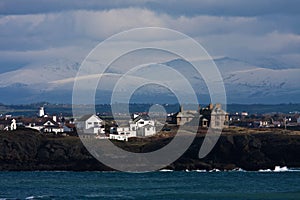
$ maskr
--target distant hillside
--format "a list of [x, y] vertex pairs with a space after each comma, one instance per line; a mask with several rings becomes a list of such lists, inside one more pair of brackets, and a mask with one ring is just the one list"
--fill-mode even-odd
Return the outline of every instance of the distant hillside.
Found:
[[[0, 104], [0, 114], [4, 115], [7, 114], [11, 114], [15, 116], [35, 116], [37, 113], [40, 106], [45, 106], [46, 112], [51, 115], [56, 114], [61, 114], [65, 116], [72, 116], [72, 104], [52, 104], [44, 102], [39, 103], [20, 105], [8, 105]], [[263, 104], [228, 104], [227, 107], [227, 112], [232, 113], [246, 111], [250, 114], [278, 113], [300, 112], [300, 104], [277, 104], [273, 105]], [[138, 112], [148, 112], [152, 104], [130, 104], [129, 108], [131, 113]], [[99, 113], [104, 113], [111, 114], [111, 106], [108, 104], [96, 105], [96, 111]], [[165, 109], [169, 113], [179, 112], [179, 104], [164, 104]], [[115, 104], [120, 112], [126, 113], [124, 104]], [[184, 105], [184, 109], [189, 109], [189, 105]], [[202, 107], [207, 105], [202, 104]]]

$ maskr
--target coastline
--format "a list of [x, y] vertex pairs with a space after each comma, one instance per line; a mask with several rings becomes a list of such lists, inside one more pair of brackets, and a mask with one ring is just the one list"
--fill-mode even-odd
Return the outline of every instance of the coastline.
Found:
[[[224, 130], [213, 150], [203, 159], [198, 159], [198, 152], [204, 138], [204, 134], [198, 134], [189, 149], [175, 162], [164, 168], [168, 170], [181, 171], [187, 170], [191, 171], [196, 170], [203, 170], [208, 171], [216, 169], [221, 170], [229, 170], [242, 169], [248, 171], [253, 171], [273, 169], [277, 166], [292, 168], [300, 168], [300, 162], [299, 154], [300, 150], [300, 133], [293, 131], [287, 131], [276, 129], [253, 130], [236, 128]], [[102, 164], [90, 155], [83, 145], [78, 137], [62, 137], [46, 136], [27, 130], [19, 130], [17, 131], [0, 133], [0, 170], [3, 171], [114, 171]], [[128, 151], [137, 152], [149, 152], [162, 147], [171, 141], [172, 137], [153, 137], [151, 138], [137, 139], [127, 142], [113, 142], [117, 145]]]

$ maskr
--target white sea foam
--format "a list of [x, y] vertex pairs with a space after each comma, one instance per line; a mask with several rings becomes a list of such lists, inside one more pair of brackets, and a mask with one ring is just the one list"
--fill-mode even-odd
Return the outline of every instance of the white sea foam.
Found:
[[[277, 166], [276, 165], [274, 170], [270, 169], [261, 169], [257, 171], [259, 172], [300, 172], [300, 168], [289, 168], [285, 166], [283, 167]], [[207, 171], [209, 170], [193, 170], [185, 169], [184, 172], [202, 172], [200, 173], [209, 172], [251, 172], [253, 171], [248, 171], [241, 168], [237, 168], [230, 170], [226, 170], [214, 169]], [[174, 170], [164, 169], [160, 170], [158, 171], [160, 172], [175, 172]]]
[[232, 170], [228, 170], [231, 171], [244, 172], [245, 172], [247, 171], [241, 168], [236, 168]]
[[208, 172], [205, 170], [195, 170], [195, 172]]
[[173, 172], [173, 170], [167, 169], [162, 169], [158, 171], [162, 172]]
[[220, 172], [222, 170], [217, 169], [213, 169], [208, 172]]
[[289, 170], [286, 166], [282, 167], [278, 166], [275, 166], [274, 172], [282, 172], [289, 171]]
[[258, 172], [272, 172], [272, 170], [270, 169], [259, 169]]
[[276, 165], [274, 170], [268, 169], [261, 169], [257, 171], [262, 172], [299, 172], [300, 170], [300, 169], [289, 169], [289, 168], [285, 166], [283, 167], [277, 166]]
[[28, 200], [35, 199], [40, 199], [47, 198], [48, 200], [49, 196], [47, 195], [40, 195], [36, 196], [29, 196], [24, 199]]

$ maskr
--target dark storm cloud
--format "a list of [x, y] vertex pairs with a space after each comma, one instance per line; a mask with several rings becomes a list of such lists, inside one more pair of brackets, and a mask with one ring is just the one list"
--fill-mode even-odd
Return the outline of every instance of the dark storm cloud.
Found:
[[0, 14], [4, 15], [11, 14], [32, 14], [41, 13], [58, 12], [72, 10], [106, 10], [116, 8], [120, 8], [135, 7], [151, 9], [157, 12], [166, 13], [173, 15], [187, 15], [185, 16], [202, 15], [229, 16], [247, 16], [268, 15], [277, 14], [290, 15], [299, 14], [300, 1], [294, 0], [254, 0], [250, 1], [230, 0], [186, 0], [182, 1], [168, 0], [152, 0], [147, 1], [139, 0], [129, 0], [125, 1], [119, 0], [102, 1], [96, 0], [50, 0], [0, 0]]
[[147, 7], [159, 11], [164, 12], [175, 15], [185, 15], [189, 16], [196, 15], [203, 15], [226, 16], [250, 16], [269, 15], [278, 14], [289, 15], [300, 14], [299, 9], [300, 5], [300, 1], [290, 0], [253, 0], [249, 1], [245, 0], [204, 0], [196, 1], [198, 0], [183, 1], [179, 1], [167, 0], [165, 1], [155, 1], [146, 3]]
[[21, 14], [36, 14], [43, 13], [58, 12], [74, 10], [108, 10], [114, 8], [120, 8], [129, 7], [134, 5], [138, 6], [144, 1], [137, 1], [131, 0], [127, 1], [117, 0], [108, 1], [90, 0], [32, 0], [0, 0], [0, 14], [4, 15]]

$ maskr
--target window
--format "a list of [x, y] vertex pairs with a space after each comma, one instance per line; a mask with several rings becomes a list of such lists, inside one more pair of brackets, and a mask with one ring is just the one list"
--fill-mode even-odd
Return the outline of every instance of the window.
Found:
[[89, 125], [93, 124], [91, 123], [93, 122], [88, 122]]

